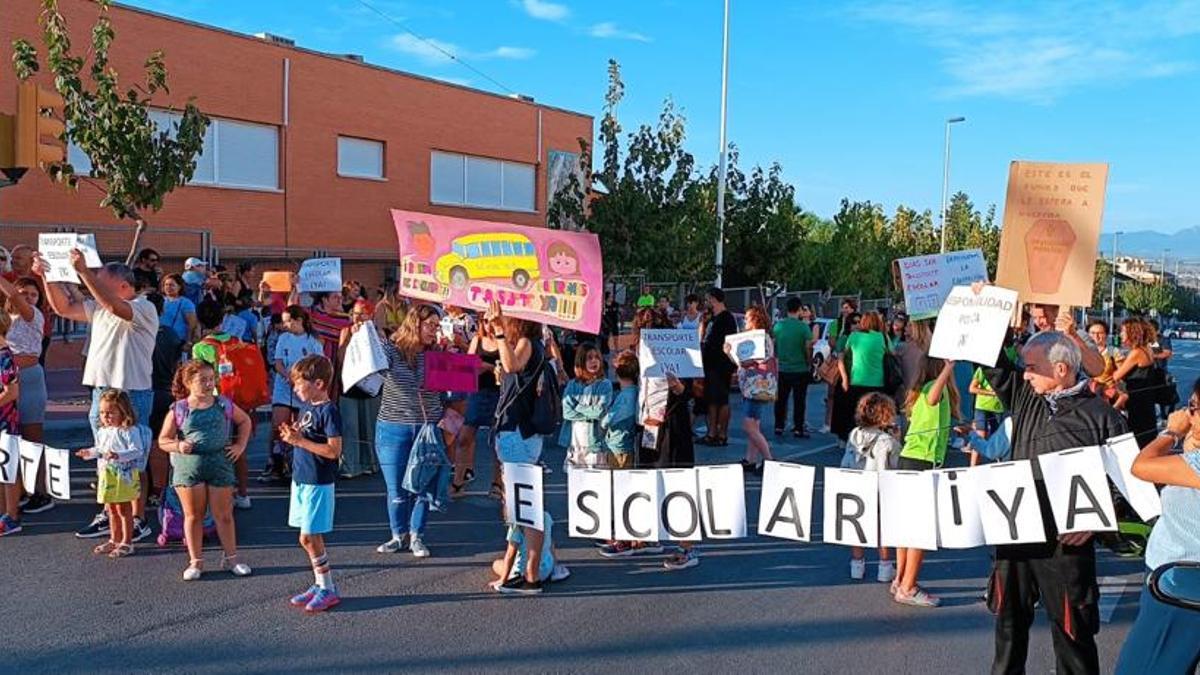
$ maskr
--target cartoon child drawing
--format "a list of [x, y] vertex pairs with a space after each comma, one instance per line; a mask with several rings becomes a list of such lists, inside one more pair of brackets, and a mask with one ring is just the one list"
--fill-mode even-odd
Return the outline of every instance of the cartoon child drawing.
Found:
[[573, 248], [567, 244], [560, 241], [556, 241], [551, 243], [547, 249], [547, 256], [551, 272], [556, 275], [562, 277], [577, 276], [579, 272], [579, 259]]
[[434, 251], [434, 240], [432, 236], [428, 225], [422, 221], [409, 221], [407, 223], [413, 247], [420, 258], [428, 261], [432, 258]]

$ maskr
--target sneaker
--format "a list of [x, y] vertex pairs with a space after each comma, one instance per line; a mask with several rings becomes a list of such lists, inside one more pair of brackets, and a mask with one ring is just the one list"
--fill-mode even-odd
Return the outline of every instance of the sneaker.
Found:
[[308, 613], [313, 613], [322, 612], [332, 608], [340, 603], [340, 598], [336, 592], [321, 588], [318, 588], [309, 601], [304, 607], [304, 611]]
[[430, 552], [419, 537], [413, 535], [409, 548], [415, 558], [426, 558], [430, 556]]
[[686, 569], [697, 566], [700, 561], [695, 549], [680, 549], [677, 553], [663, 562], [664, 568], [669, 571], [676, 571]]
[[881, 561], [878, 566], [877, 581], [881, 583], [890, 583], [895, 579], [896, 573], [894, 562], [889, 561]]
[[497, 591], [502, 594], [513, 595], [534, 595], [543, 593], [543, 583], [540, 581], [532, 582], [522, 579], [516, 578], [514, 583], [507, 582], [497, 587]]
[[777, 437], [781, 437], [784, 433], [784, 429], [780, 428], [776, 428], [775, 430], [774, 428], [774, 435]]
[[402, 535], [398, 537], [394, 537], [376, 548], [376, 552], [384, 554], [391, 553], [397, 553], [403, 550], [406, 535]]
[[109, 535], [109, 524], [107, 515], [102, 511], [95, 516], [89, 525], [78, 531], [74, 534], [77, 538], [86, 539], [104, 537]]
[[942, 601], [916, 585], [911, 593], [907, 594], [900, 588], [894, 596], [894, 601], [900, 604], [917, 607], [939, 607]]
[[30, 500], [30, 495], [25, 495], [19, 500], [18, 507], [24, 511], [26, 507]]
[[265, 470], [258, 476], [257, 481], [265, 484], [278, 482], [282, 480], [282, 477], [280, 473], [274, 469]]
[[289, 603], [291, 606], [299, 608], [304, 608], [313, 598], [320, 589], [320, 587], [314, 584], [304, 592], [290, 598]]
[[466, 469], [464, 473], [463, 485], [471, 484], [475, 479], [475, 474], [474, 470], [470, 469]]
[[850, 578], [853, 580], [860, 580], [864, 579], [866, 566], [865, 559], [851, 559], [850, 564]]
[[609, 558], [616, 558], [629, 557], [634, 554], [632, 547], [629, 543], [620, 541], [607, 544], [601, 546], [599, 552], [602, 557]]
[[182, 577], [184, 581], [195, 581], [200, 579], [202, 575], [202, 570], [194, 564], [190, 564], [184, 571]]
[[0, 516], [0, 537], [11, 535], [18, 533], [23, 529], [20, 522], [11, 518], [6, 514]]
[[36, 494], [28, 497], [25, 503], [21, 508], [25, 514], [35, 514], [45, 512], [53, 509], [56, 505], [53, 499], [45, 495]]
[[247, 495], [235, 495], [233, 501], [235, 509], [248, 510], [252, 508], [251, 498]]
[[550, 576], [550, 581], [555, 582], [560, 582], [565, 580], [570, 577], [571, 573], [569, 569], [564, 565], [557, 562], [554, 566]]
[[145, 539], [153, 534], [152, 530], [145, 522], [142, 518], [134, 517], [134, 526], [131, 541], [135, 543]]

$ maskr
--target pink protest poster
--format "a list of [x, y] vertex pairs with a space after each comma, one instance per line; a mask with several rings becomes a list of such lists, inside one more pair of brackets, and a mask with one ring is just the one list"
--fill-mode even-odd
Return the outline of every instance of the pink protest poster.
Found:
[[460, 354], [449, 352], [425, 351], [425, 379], [424, 386], [425, 390], [464, 393], [475, 393], [478, 389], [478, 378], [482, 361], [478, 355]]
[[397, 210], [391, 210], [399, 243], [400, 271], [400, 293], [408, 297], [482, 311], [494, 300], [499, 302], [505, 314], [595, 334], [599, 331], [602, 308], [603, 268], [598, 238], [593, 234], [523, 226]]

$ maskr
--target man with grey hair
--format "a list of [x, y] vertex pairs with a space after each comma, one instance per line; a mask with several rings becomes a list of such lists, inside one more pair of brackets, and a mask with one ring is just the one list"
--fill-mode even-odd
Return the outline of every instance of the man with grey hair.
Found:
[[[82, 252], [75, 250], [70, 253], [72, 265], [92, 298], [79, 300], [68, 294], [61, 283], [45, 283], [49, 305], [56, 314], [70, 320], [89, 324], [88, 345], [82, 383], [93, 391], [89, 420], [95, 438], [99, 427], [99, 401], [102, 394], [111, 389], [123, 391], [129, 396], [139, 424], [148, 424], [153, 404], [152, 379], [152, 359], [159, 322], [156, 308], [147, 298], [135, 294], [133, 270], [122, 263], [108, 263], [95, 272], [88, 268]], [[91, 524], [77, 533], [81, 539], [108, 535], [108, 519], [102, 511]], [[138, 500], [135, 504], [135, 529], [132, 540], [139, 541], [151, 533], [144, 520], [144, 502]], [[33, 266], [33, 272], [44, 280], [49, 265], [38, 255]]]
[[1035, 603], [1040, 599], [1049, 616], [1058, 673], [1100, 673], [1095, 637], [1099, 628], [1098, 591], [1092, 533], [1058, 535], [1037, 458], [1042, 454], [1074, 448], [1096, 446], [1128, 430], [1121, 415], [1090, 391], [1088, 380], [1079, 376], [1084, 356], [1073, 334], [1047, 330], [1031, 337], [1021, 352], [1022, 371], [1001, 352], [997, 366], [984, 371], [997, 396], [1013, 414], [1012, 459], [1033, 460], [1032, 464], [1046, 537], [1046, 543], [998, 546], [989, 587], [989, 606], [996, 615], [994, 673], [1024, 673]]

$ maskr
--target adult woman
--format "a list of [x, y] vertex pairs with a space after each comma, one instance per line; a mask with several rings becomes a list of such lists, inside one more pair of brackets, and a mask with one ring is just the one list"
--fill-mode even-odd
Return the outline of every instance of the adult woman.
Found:
[[[38, 307], [42, 301], [40, 288], [36, 280], [29, 278], [20, 278], [13, 284], [0, 276], [0, 295], [7, 297], [3, 310], [11, 316], [12, 323], [6, 338], [19, 371], [18, 409], [21, 437], [28, 441], [39, 443], [43, 441], [43, 425], [47, 399], [47, 389], [43, 367], [39, 362], [42, 353], [44, 317]], [[22, 509], [26, 514], [39, 513], [54, 507], [54, 501], [44, 494], [31, 494]]]
[[[1194, 439], [1200, 435], [1200, 379], [1195, 384], [1187, 410], [1176, 411], [1169, 418], [1166, 431], [1146, 446], [1134, 462], [1132, 472], [1135, 477], [1164, 486], [1161, 491], [1162, 513], [1150, 536], [1145, 557], [1148, 572], [1170, 562], [1200, 561], [1200, 452], [1174, 454], [1172, 450], [1184, 436]], [[1147, 586], [1143, 585], [1138, 614], [1119, 656], [1115, 671], [1118, 675], [1194, 673], [1200, 663], [1200, 613], [1166, 604], [1156, 599]]]
[[685, 310], [680, 318], [677, 328], [682, 329], [699, 330], [701, 321], [702, 313], [700, 307], [701, 301], [698, 295], [694, 294], [688, 294], [685, 299]]
[[180, 274], [170, 274], [165, 277], [161, 283], [161, 289], [164, 299], [161, 323], [169, 327], [185, 345], [185, 352], [190, 352], [191, 344], [199, 340], [200, 329], [196, 314], [196, 306], [191, 300], [183, 296], [184, 282]]
[[397, 292], [398, 288], [396, 283], [388, 283], [385, 288], [382, 298], [376, 307], [374, 320], [376, 325], [386, 337], [393, 335], [403, 322], [407, 308], [404, 302]]
[[905, 340], [893, 351], [899, 363], [903, 384], [900, 391], [896, 393], [895, 398], [898, 409], [902, 409], [907, 399], [909, 392], [917, 386], [923, 372], [925, 359], [928, 353], [932, 338], [932, 329], [929, 321], [908, 321], [905, 327]]
[[887, 341], [883, 333], [884, 327], [882, 318], [875, 312], [866, 312], [858, 322], [858, 330], [846, 336], [843, 357], [838, 363], [840, 388], [843, 395], [840, 406], [835, 406], [833, 431], [844, 443], [854, 425], [854, 412], [861, 397], [875, 391], [884, 392], [884, 359], [887, 352]]
[[887, 336], [893, 348], [903, 343], [905, 339], [907, 326], [909, 322], [908, 315], [902, 311], [898, 311], [892, 317], [888, 325]]
[[[745, 456], [741, 463], [746, 471], [756, 472], [761, 471], [762, 462], [774, 460], [768, 441], [761, 431], [761, 422], [763, 415], [771, 406], [771, 401], [751, 399], [751, 389], [758, 378], [769, 376], [771, 366], [766, 359], [753, 359], [740, 362], [738, 366], [738, 379], [742, 395], [743, 415], [742, 426], [747, 438], [747, 448]], [[751, 307], [746, 314], [746, 330], [762, 330], [770, 334], [771, 330], [765, 311], [760, 307]], [[727, 342], [725, 348], [727, 355], [731, 350]]]
[[[338, 404], [342, 423], [343, 451], [340, 457], [340, 475], [344, 478], [352, 478], [365, 474], [374, 474], [378, 467], [371, 444], [376, 434], [376, 425], [381, 403], [378, 391], [373, 395], [356, 384], [341, 395]], [[352, 307], [349, 315], [355, 326], [371, 321], [375, 311], [368, 300], [359, 298]], [[346, 348], [352, 333], [352, 328], [348, 327], [342, 330], [339, 342], [339, 359], [344, 362]]]
[[1131, 317], [1122, 323], [1120, 334], [1122, 345], [1128, 349], [1128, 353], [1112, 376], [1113, 383], [1124, 383], [1128, 392], [1126, 407], [1130, 430], [1134, 433], [1140, 447], [1144, 447], [1153, 440], [1157, 432], [1157, 419], [1156, 400], [1159, 393], [1154, 380], [1154, 361], [1149, 346], [1152, 339], [1152, 330], [1145, 320]]
[[[391, 538], [376, 549], [380, 553], [395, 553], [404, 549], [406, 537], [409, 550], [418, 558], [428, 557], [431, 553], [422, 540], [429, 503], [403, 487], [403, 481], [411, 453], [419, 432], [427, 425], [436, 425], [442, 416], [443, 411], [440, 393], [426, 390], [422, 387], [425, 377], [425, 352], [436, 346], [441, 317], [433, 306], [421, 304], [410, 310], [399, 330], [383, 344], [389, 367], [383, 373], [382, 397], [375, 437], [375, 449], [387, 490], [387, 509]], [[429, 436], [441, 445], [441, 434], [435, 432]], [[355, 330], [362, 330], [363, 323], [355, 325]]]
[[474, 469], [478, 430], [485, 427], [492, 429], [500, 390], [495, 371], [500, 361], [499, 343], [494, 336], [493, 325], [488, 321], [479, 322], [478, 329], [468, 345], [467, 353], [479, 356], [481, 360], [477, 391], [468, 397], [464, 424], [459, 433], [455, 463], [455, 473], [451, 489], [452, 496], [460, 496], [468, 484], [475, 479]]

